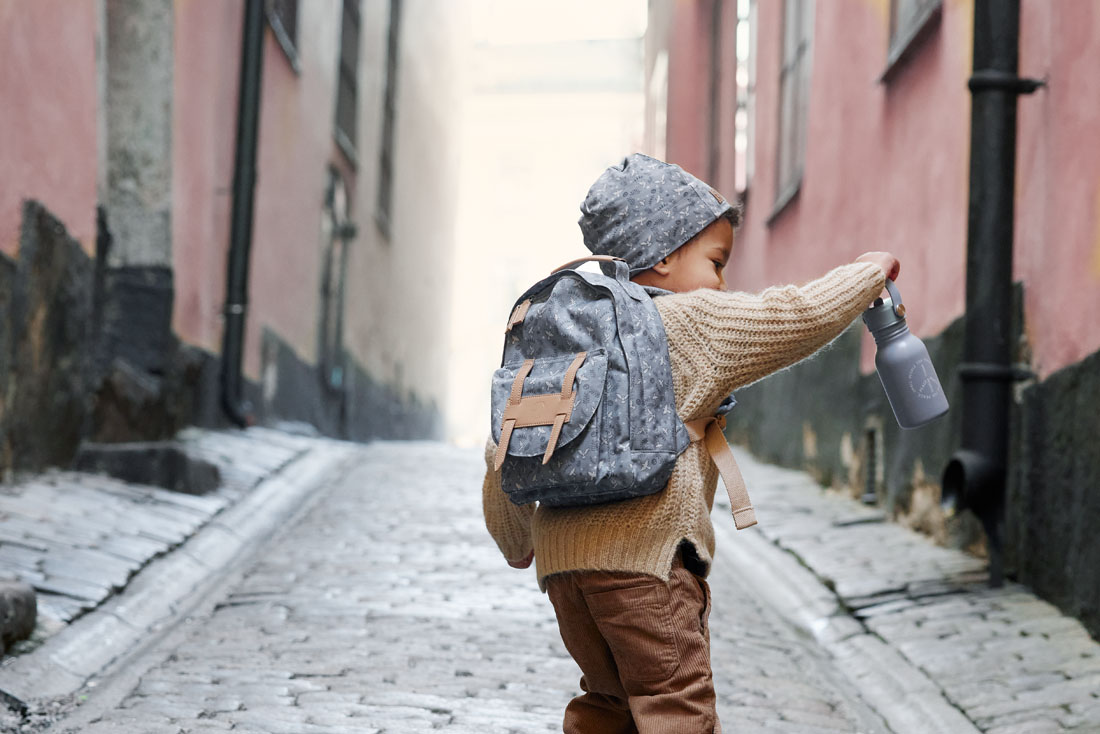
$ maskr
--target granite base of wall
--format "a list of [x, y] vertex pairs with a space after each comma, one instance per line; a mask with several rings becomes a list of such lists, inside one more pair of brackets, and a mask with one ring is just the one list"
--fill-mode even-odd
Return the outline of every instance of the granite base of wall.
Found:
[[1100, 446], [1100, 351], [1038, 383], [1019, 389], [1020, 399], [1014, 416], [1013, 457], [1008, 484], [1006, 530], [1006, 566], [1022, 581], [1070, 615], [1080, 618], [1094, 636], [1100, 638]]
[[273, 332], [265, 330], [262, 341], [263, 366], [260, 384], [249, 386], [248, 394], [260, 422], [270, 424], [286, 421], [296, 421], [310, 424], [323, 434], [355, 441], [382, 439], [441, 439], [443, 432], [442, 416], [435, 404], [424, 404], [413, 394], [401, 394], [373, 378], [349, 356], [344, 357], [339, 384], [332, 385], [319, 367], [305, 362]]
[[[48, 466], [68, 466], [82, 441], [117, 442], [168, 438], [186, 425], [205, 421], [197, 396], [211, 379], [211, 356], [179, 342], [170, 331], [173, 291], [171, 271], [160, 267], [106, 267], [111, 240], [102, 211], [96, 257], [91, 257], [52, 214], [36, 201], [25, 202], [18, 258], [0, 257], [0, 373], [6, 377], [0, 392], [0, 469], [32, 472]], [[208, 423], [218, 424], [217, 418], [207, 412]]]
[[[172, 271], [158, 266], [107, 267], [112, 241], [106, 214], [101, 211], [95, 257], [89, 255], [44, 206], [30, 200], [24, 205], [19, 254], [15, 259], [0, 254], [0, 375], [6, 377], [0, 387], [0, 471], [37, 471], [49, 466], [70, 466], [82, 442], [121, 443], [169, 439], [185, 426], [224, 427], [229, 425], [220, 404], [220, 358], [181, 342], [171, 331], [174, 290]], [[443, 424], [437, 407], [382, 385], [346, 355], [340, 386], [327, 384], [317, 367], [303, 362], [274, 333], [264, 334], [264, 385], [248, 384], [245, 390], [258, 422], [302, 421], [326, 435], [356, 440], [441, 438]]]
[[18, 259], [0, 258], [0, 373], [5, 376], [0, 407], [1, 464], [5, 470], [31, 470], [48, 465], [66, 465], [90, 426], [93, 405], [91, 396], [97, 379], [97, 366], [93, 351], [94, 337], [93, 303], [94, 273], [93, 261], [69, 235], [62, 224], [35, 202], [27, 202], [24, 207]]

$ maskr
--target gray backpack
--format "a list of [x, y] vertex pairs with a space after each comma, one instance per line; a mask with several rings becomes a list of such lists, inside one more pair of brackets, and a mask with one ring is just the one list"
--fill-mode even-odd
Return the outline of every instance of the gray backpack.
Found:
[[[517, 301], [507, 324], [501, 368], [494, 373], [492, 387], [492, 435], [498, 446], [494, 466], [501, 474], [501, 487], [516, 505], [537, 501], [548, 506], [573, 506], [610, 502], [652, 494], [666, 487], [677, 458], [693, 440], [705, 441], [719, 466], [731, 497], [738, 528], [756, 523], [739, 472], [733, 481], [726, 475], [732, 457], [721, 431], [725, 420], [718, 416], [684, 424], [676, 411], [666, 334], [659, 314], [645, 288], [630, 281], [627, 261], [609, 256], [589, 256], [566, 264], [527, 290]], [[600, 260], [613, 276], [572, 269], [589, 260]], [[715, 455], [719, 442], [728, 456], [727, 466]], [[731, 482], [739, 483], [743, 496], [734, 501]]]
[[[568, 263], [519, 297], [507, 326], [502, 365], [494, 374], [492, 389], [492, 434], [498, 445], [496, 467], [501, 469], [502, 488], [517, 505], [535, 501], [557, 506], [592, 504], [641, 496], [657, 492], [666, 485], [675, 461], [690, 442], [686, 427], [676, 414], [666, 336], [659, 314], [646, 290], [629, 280], [628, 264], [621, 259], [596, 256]], [[613, 264], [615, 277], [571, 269], [575, 264], [598, 258]]]

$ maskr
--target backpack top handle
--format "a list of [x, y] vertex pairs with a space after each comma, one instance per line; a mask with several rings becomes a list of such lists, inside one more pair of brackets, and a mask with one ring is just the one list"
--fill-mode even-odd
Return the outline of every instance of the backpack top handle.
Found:
[[[559, 267], [551, 271], [551, 275], [555, 274], [559, 272], [590, 261], [609, 262], [616, 263], [616, 276], [623, 270], [625, 276], [629, 276], [629, 265], [625, 259], [613, 256], [601, 255], [591, 255], [570, 261]], [[618, 263], [622, 263], [621, 267]]]

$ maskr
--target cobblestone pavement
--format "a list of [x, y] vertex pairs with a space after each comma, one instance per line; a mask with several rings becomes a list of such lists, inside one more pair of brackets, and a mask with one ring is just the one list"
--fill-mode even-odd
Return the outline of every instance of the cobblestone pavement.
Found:
[[125, 586], [131, 577], [152, 559], [181, 544], [219, 512], [236, 501], [263, 479], [306, 450], [310, 440], [258, 428], [245, 432], [188, 430], [182, 433], [175, 443], [181, 451], [216, 465], [221, 475], [221, 485], [209, 495], [199, 496], [134, 484], [95, 474], [53, 470], [13, 484], [0, 486], [0, 575], [35, 587], [39, 619], [32, 639], [14, 646], [13, 654], [27, 653], [77, 618], [95, 608]]
[[[50, 731], [124, 734], [128, 732], [388, 732], [526, 732], [559, 730], [564, 704], [578, 692], [579, 672], [561, 644], [550, 603], [538, 590], [532, 572], [509, 569], [485, 531], [480, 512], [481, 454], [430, 443], [380, 443], [364, 448], [361, 462], [268, 546], [222, 597], [209, 616], [195, 618], [178, 640], [146, 654], [157, 658], [136, 684], [100, 711], [94, 689], [82, 707]], [[886, 732], [884, 722], [863, 703], [827, 653], [810, 635], [789, 623], [729, 573], [713, 575], [712, 645], [720, 712], [727, 732]]]
[[[538, 591], [532, 572], [508, 569], [483, 528], [478, 490], [483, 466], [480, 453], [429, 443], [377, 443], [364, 448], [345, 476], [320, 494], [175, 631], [84, 691], [82, 704], [49, 730], [53, 734], [233, 732], [527, 732], [560, 730], [561, 710], [578, 689], [579, 673], [560, 642], [549, 601]], [[1051, 731], [1100, 732], [1100, 647], [1073, 621], [1017, 585], [987, 589], [982, 563], [887, 522], [874, 510], [822, 491], [805, 475], [762, 464], [738, 452], [762, 525], [737, 534], [724, 506], [714, 511], [719, 551], [713, 572], [712, 657], [724, 729], [741, 732], [852, 732], [1032, 734]]]
[[[961, 552], [936, 546], [927, 538], [885, 521], [881, 512], [820, 489], [807, 475], [758, 462], [741, 450], [736, 453], [756, 505], [760, 533], [772, 543], [791, 552], [822, 581], [828, 584], [860, 623], [850, 634], [854, 650], [866, 652], [868, 644], [886, 645], [939, 689], [940, 694], [986, 734], [1041, 734], [1066, 731], [1100, 732], [1100, 648], [1077, 620], [1067, 617], [1020, 585], [1009, 583], [998, 589], [989, 588], [983, 562]], [[866, 696], [877, 682], [868, 679], [861, 687]]]

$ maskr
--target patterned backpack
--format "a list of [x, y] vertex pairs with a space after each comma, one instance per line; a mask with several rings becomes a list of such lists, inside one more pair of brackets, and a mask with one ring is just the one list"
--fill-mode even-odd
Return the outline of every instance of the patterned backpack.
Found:
[[[729, 491], [737, 528], [748, 527], [756, 522], [742, 479], [723, 436], [724, 414], [686, 424], [677, 416], [666, 334], [659, 314], [647, 290], [630, 280], [627, 261], [610, 256], [590, 256], [565, 264], [527, 290], [517, 301], [507, 324], [501, 368], [494, 373], [492, 387], [492, 435], [497, 444], [494, 468], [501, 471], [501, 487], [517, 505], [536, 501], [551, 506], [578, 506], [622, 500], [653, 494], [666, 486], [677, 458], [692, 441], [705, 441]], [[615, 275], [578, 271], [573, 266], [595, 259]]]

